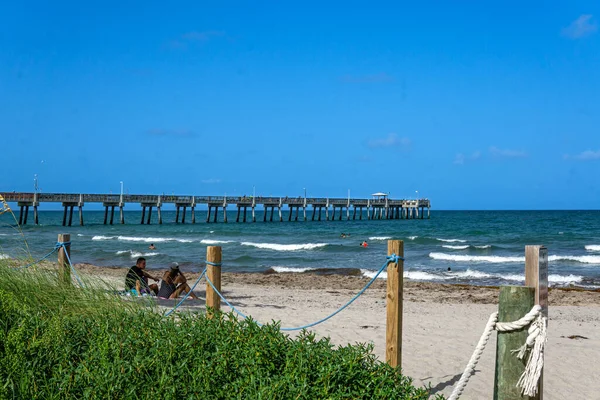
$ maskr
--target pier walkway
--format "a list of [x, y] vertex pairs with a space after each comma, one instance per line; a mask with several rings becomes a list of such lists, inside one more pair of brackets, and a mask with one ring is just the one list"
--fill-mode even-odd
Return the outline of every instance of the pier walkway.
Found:
[[[78, 207], [80, 225], [84, 225], [83, 208], [86, 203], [101, 203], [105, 209], [104, 224], [114, 224], [115, 207], [119, 207], [119, 222], [124, 225], [124, 208], [126, 204], [138, 204], [142, 206], [141, 224], [151, 224], [153, 208], [156, 208], [159, 224], [163, 224], [162, 213], [162, 206], [166, 204], [174, 204], [176, 211], [175, 223], [185, 223], [188, 207], [190, 210], [192, 223], [196, 223], [195, 208], [201, 204], [208, 207], [206, 223], [219, 221], [228, 222], [227, 207], [237, 208], [236, 222], [248, 222], [247, 212], [250, 208], [252, 222], [256, 222], [256, 210], [262, 208], [264, 222], [274, 220], [275, 209], [278, 209], [275, 220], [284, 221], [282, 210], [289, 210], [287, 221], [308, 220], [307, 208], [312, 207], [310, 221], [333, 220], [363, 220], [363, 208], [367, 211], [366, 219], [409, 219], [424, 218], [425, 208], [430, 219], [430, 199], [394, 200], [385, 196], [371, 199], [349, 198], [337, 198], [238, 196], [208, 196], [95, 194], [42, 193], [32, 192], [0, 192], [7, 203], [16, 203], [20, 207], [19, 224], [27, 225], [30, 206], [33, 208], [34, 223], [39, 224], [38, 207], [41, 203], [61, 203], [64, 208], [62, 226], [72, 226], [74, 208]], [[218, 218], [219, 210], [222, 210], [222, 218]]]

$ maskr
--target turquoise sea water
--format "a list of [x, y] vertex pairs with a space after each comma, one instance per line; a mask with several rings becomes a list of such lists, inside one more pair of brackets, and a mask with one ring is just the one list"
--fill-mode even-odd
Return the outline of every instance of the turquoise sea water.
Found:
[[[405, 275], [408, 279], [450, 283], [491, 284], [516, 284], [524, 280], [524, 247], [528, 244], [544, 244], [549, 252], [549, 281], [552, 286], [573, 285], [590, 288], [600, 287], [600, 211], [432, 211], [431, 219], [415, 220], [310, 221], [306, 221], [288, 222], [284, 211], [284, 222], [262, 222], [263, 212], [257, 212], [257, 223], [235, 223], [235, 212], [228, 213], [229, 223], [206, 223], [206, 211], [196, 211], [196, 224], [191, 224], [189, 212], [185, 224], [175, 224], [175, 211], [163, 211], [163, 225], [157, 225], [155, 212], [152, 225], [140, 225], [141, 212], [125, 212], [125, 225], [103, 225], [103, 211], [84, 211], [85, 226], [74, 225], [79, 222], [75, 211], [72, 227], [62, 227], [62, 211], [40, 211], [40, 226], [28, 225], [22, 228], [34, 258], [41, 257], [52, 249], [59, 233], [71, 233], [73, 263], [85, 262], [103, 266], [130, 266], [142, 255], [148, 259], [148, 269], [164, 269], [172, 261], [178, 261], [184, 270], [202, 270], [207, 245], [218, 245], [223, 247], [224, 271], [292, 273], [333, 273], [370, 276], [385, 262], [388, 238], [405, 240]], [[23, 257], [24, 244], [11, 216], [6, 213], [0, 217], [0, 257]], [[358, 246], [364, 239], [369, 243], [368, 249]], [[148, 250], [150, 243], [156, 245], [156, 250]], [[345, 238], [340, 237], [342, 232], [351, 235]]]

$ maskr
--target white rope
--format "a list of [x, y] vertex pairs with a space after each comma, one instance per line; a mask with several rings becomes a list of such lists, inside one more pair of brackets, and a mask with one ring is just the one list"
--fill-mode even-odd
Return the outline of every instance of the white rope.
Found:
[[521, 329], [529, 325], [528, 336], [525, 344], [521, 348], [512, 351], [517, 354], [517, 358], [522, 359], [526, 356], [527, 350], [531, 348], [525, 370], [518, 381], [517, 386], [522, 388], [522, 393], [528, 396], [535, 396], [537, 389], [537, 383], [541, 374], [543, 363], [544, 345], [547, 339], [546, 331], [547, 319], [541, 315], [541, 306], [537, 305], [523, 317], [517, 321], [509, 322], [497, 322], [498, 312], [492, 313], [481, 337], [460, 379], [448, 400], [457, 400], [463, 392], [477, 364], [493, 330], [504, 332], [508, 332]]

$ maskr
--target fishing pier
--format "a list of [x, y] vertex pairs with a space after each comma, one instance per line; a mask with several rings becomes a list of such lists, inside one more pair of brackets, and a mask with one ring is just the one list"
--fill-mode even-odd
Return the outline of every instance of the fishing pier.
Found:
[[[263, 211], [263, 222], [280, 221], [284, 221], [283, 211], [288, 210], [287, 221], [310, 221], [357, 220], [363, 220], [363, 210], [367, 210], [365, 219], [371, 220], [392, 219], [410, 219], [425, 218], [425, 209], [429, 220], [431, 204], [429, 199], [391, 199], [383, 193], [375, 193], [371, 199], [351, 198], [272, 197], [254, 196], [191, 196], [167, 195], [92, 194], [43, 193], [35, 192], [0, 192], [6, 203], [17, 203], [19, 209], [19, 225], [27, 225], [30, 208], [33, 209], [34, 224], [39, 224], [38, 206], [42, 203], [60, 203], [64, 209], [62, 226], [72, 226], [74, 208], [78, 207], [79, 224], [84, 225], [83, 206], [88, 203], [100, 203], [104, 208], [104, 224], [114, 224], [115, 208], [119, 208], [119, 224], [125, 224], [124, 209], [127, 204], [139, 204], [142, 210], [140, 224], [151, 224], [153, 207], [157, 212], [158, 224], [163, 224], [162, 207], [166, 204], [173, 204], [176, 210], [175, 223], [185, 223], [187, 213], [191, 214], [191, 223], [196, 223], [196, 206], [207, 206], [206, 223], [228, 222], [228, 207], [237, 208], [236, 222], [247, 222], [249, 210], [252, 223], [257, 221], [256, 211]], [[218, 218], [221, 210], [223, 218]]]

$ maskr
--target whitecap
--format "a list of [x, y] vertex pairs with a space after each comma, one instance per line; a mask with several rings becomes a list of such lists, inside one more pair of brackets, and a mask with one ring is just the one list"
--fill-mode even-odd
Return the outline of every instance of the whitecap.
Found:
[[515, 257], [493, 256], [481, 256], [461, 255], [457, 255], [435, 252], [429, 253], [429, 257], [434, 259], [441, 260], [463, 262], [477, 262], [498, 263], [521, 262], [525, 262], [525, 257]]
[[462, 250], [467, 249], [471, 246], [467, 245], [442, 245], [443, 248], [445, 248], [457, 250]]
[[116, 238], [113, 236], [107, 236], [97, 235], [92, 237], [92, 240], [110, 240]]
[[307, 250], [311, 250], [329, 245], [326, 243], [317, 243], [295, 244], [282, 244], [264, 243], [242, 242], [241, 245], [246, 246], [250, 246], [262, 249], [266, 249], [280, 251], [288, 251]]
[[414, 240], [418, 238], [418, 236], [409, 236], [408, 239], [410, 240]]
[[586, 245], [585, 248], [587, 251], [598, 252], [600, 251], [600, 245]]
[[10, 259], [10, 256], [6, 254], [0, 253], [0, 259]]
[[453, 243], [455, 242], [464, 243], [466, 242], [466, 240], [460, 239], [450, 239], [436, 238], [436, 240], [444, 242]]
[[117, 236], [117, 239], [123, 241], [142, 242], [151, 243], [155, 243], [173, 241], [177, 240], [178, 239], [168, 238], [163, 238], [141, 237]]
[[161, 254], [157, 252], [149, 252], [145, 253], [137, 251], [129, 250], [121, 250], [116, 252], [117, 255], [121, 255], [129, 253], [130, 258], [147, 257], [155, 256]]
[[489, 245], [483, 245], [477, 246], [477, 245], [473, 247], [480, 249], [487, 249], [492, 247], [492, 245], [487, 244]]
[[208, 245], [217, 244], [221, 244], [232, 243], [235, 241], [227, 240], [216, 240], [204, 239], [200, 241], [200, 243], [205, 244], [210, 244]]
[[369, 240], [388, 240], [392, 239], [392, 237], [386, 236], [371, 236], [373, 237], [369, 237]]

